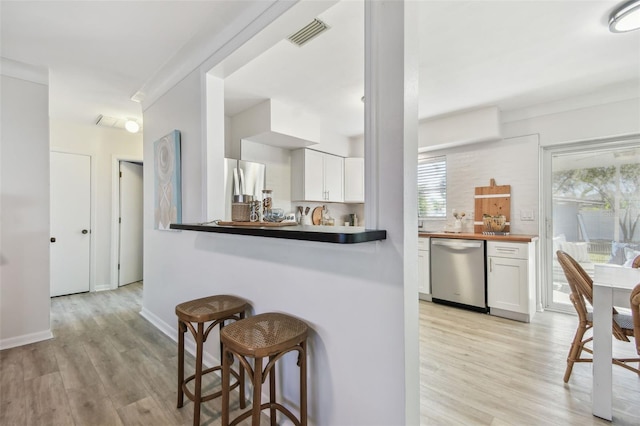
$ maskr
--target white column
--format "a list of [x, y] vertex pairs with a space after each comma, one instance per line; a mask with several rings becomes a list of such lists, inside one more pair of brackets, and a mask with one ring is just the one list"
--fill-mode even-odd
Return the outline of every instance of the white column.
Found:
[[405, 425], [419, 425], [419, 356], [417, 260], [417, 136], [418, 114], [417, 108], [418, 86], [417, 12], [418, 2], [390, 1], [366, 1], [365, 6], [365, 213], [367, 228], [387, 229], [387, 241], [380, 247], [391, 260], [389, 267], [394, 269], [389, 275], [398, 279], [395, 284], [404, 287], [404, 301]]
[[225, 128], [224, 103], [224, 79], [205, 74], [206, 95], [204, 99], [205, 104], [203, 122], [204, 127], [203, 132], [207, 141], [203, 144], [204, 150], [202, 157], [203, 163], [202, 168], [203, 172], [203, 220], [208, 221], [225, 218], [224, 191], [224, 173], [223, 169]]

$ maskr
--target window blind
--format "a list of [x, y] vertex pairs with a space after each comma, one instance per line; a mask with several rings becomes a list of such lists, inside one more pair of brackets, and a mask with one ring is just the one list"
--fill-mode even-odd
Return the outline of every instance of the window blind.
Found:
[[446, 206], [446, 156], [440, 156], [438, 157], [419, 157], [418, 162], [417, 181], [418, 191], [418, 214], [419, 218], [445, 218], [447, 209]]

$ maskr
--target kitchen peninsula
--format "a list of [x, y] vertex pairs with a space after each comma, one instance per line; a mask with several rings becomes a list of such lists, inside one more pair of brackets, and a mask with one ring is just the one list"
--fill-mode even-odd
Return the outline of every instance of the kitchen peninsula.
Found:
[[185, 230], [229, 234], [288, 239], [321, 242], [344, 244], [348, 244], [361, 243], [386, 239], [386, 230], [372, 230], [361, 227], [341, 226], [308, 226], [304, 225], [272, 227], [261, 226], [257, 223], [256, 226], [225, 226], [213, 224], [196, 224], [171, 224], [170, 228], [176, 230]]

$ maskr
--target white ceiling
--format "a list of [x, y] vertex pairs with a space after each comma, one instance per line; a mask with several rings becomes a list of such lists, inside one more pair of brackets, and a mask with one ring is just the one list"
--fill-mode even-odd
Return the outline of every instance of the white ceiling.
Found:
[[255, 1], [98, 1], [86, 0], [64, 1], [0, 1], [0, 15], [1, 57], [32, 65], [48, 67], [50, 86], [50, 117], [93, 124], [99, 114], [119, 118], [132, 117], [142, 119], [141, 105], [129, 99], [185, 49], [206, 38], [214, 37]]
[[[624, 83], [630, 97], [640, 97], [640, 31], [621, 34], [609, 33], [607, 25], [608, 16], [619, 2], [614, 1], [419, 1], [420, 88], [419, 115], [421, 119], [486, 105], [496, 105], [504, 111], [596, 92], [608, 87]], [[264, 99], [273, 98], [316, 112], [327, 120], [340, 134], [357, 135], [363, 132], [363, 105], [360, 101], [364, 91], [363, 77], [364, 57], [363, 30], [363, 4], [358, 1], [342, 1], [318, 16], [332, 28], [300, 48], [283, 40], [225, 80], [227, 112], [230, 116]]]
[[[614, 0], [592, 1], [567, 0], [529, 1], [424, 1], [419, 1], [420, 83], [420, 118], [430, 117], [485, 105], [497, 105], [504, 111], [578, 95], [593, 93], [613, 85], [628, 87], [628, 97], [640, 97], [640, 31], [621, 34], [611, 34], [606, 27], [607, 16], [620, 1]], [[167, 65], [203, 40], [213, 38], [257, 1], [11, 1], [1, 0], [1, 52], [3, 57], [50, 68], [50, 112], [52, 117], [90, 123], [100, 114], [118, 117], [141, 117], [140, 105], [130, 100], [131, 96], [150, 82]], [[363, 126], [363, 106], [359, 99], [363, 94], [363, 6], [361, 1], [341, 1], [318, 15], [332, 28], [300, 49], [283, 39], [225, 80], [227, 114], [232, 115], [256, 103], [272, 98], [321, 114], [336, 131], [348, 135], [361, 134]], [[284, 32], [288, 34], [305, 25], [310, 20], [306, 17], [298, 22], [291, 18]], [[297, 5], [288, 12], [295, 17]], [[273, 25], [286, 25], [280, 20]]]

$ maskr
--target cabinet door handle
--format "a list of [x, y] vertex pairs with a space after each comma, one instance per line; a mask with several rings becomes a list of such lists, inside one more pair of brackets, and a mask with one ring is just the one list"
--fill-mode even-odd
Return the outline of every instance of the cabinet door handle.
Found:
[[492, 258], [489, 258], [489, 272], [492, 272]]

